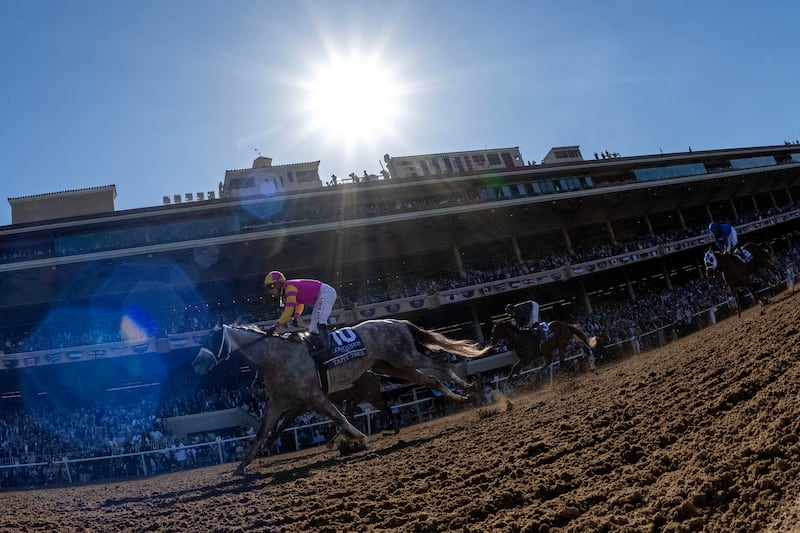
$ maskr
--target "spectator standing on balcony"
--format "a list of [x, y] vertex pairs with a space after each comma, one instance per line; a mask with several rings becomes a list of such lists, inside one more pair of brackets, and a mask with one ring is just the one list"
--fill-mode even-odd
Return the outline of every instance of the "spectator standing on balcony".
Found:
[[302, 313], [306, 305], [313, 305], [309, 327], [312, 344], [316, 350], [327, 352], [330, 342], [328, 331], [328, 320], [332, 311], [337, 295], [335, 289], [329, 285], [314, 279], [287, 279], [280, 271], [270, 271], [264, 279], [264, 287], [268, 289], [273, 298], [279, 298], [279, 304], [284, 310], [273, 326], [267, 331], [271, 335], [277, 328], [286, 327], [291, 319], [292, 325], [297, 326], [297, 320]]

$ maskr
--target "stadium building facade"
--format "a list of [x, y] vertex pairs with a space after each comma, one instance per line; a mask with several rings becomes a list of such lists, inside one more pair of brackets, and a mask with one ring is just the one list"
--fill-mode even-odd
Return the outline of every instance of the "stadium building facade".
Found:
[[[797, 237], [800, 214], [800, 145], [783, 145], [654, 155], [584, 159], [578, 146], [553, 148], [541, 164], [524, 163], [518, 147], [385, 158], [386, 168], [382, 175], [321, 182], [317, 162], [273, 166], [271, 158], [257, 157], [251, 168], [228, 171], [216, 191], [164, 197], [163, 206], [113, 211], [114, 186], [11, 199], [13, 224], [0, 228], [0, 339], [0, 395], [7, 400], [38, 392], [36, 383], [58, 380], [68, 389], [92, 371], [103, 389], [145, 383], [155, 360], [165, 373], [183, 373], [208, 329], [218, 322], [272, 322], [280, 310], [261, 288], [264, 273], [277, 268], [290, 277], [314, 277], [332, 284], [340, 295], [331, 320], [342, 326], [373, 318], [401, 317], [454, 336], [483, 340], [506, 304], [533, 297], [543, 305], [543, 319], [565, 318], [575, 309], [591, 309], [594, 301], [613, 293], [632, 299], [654, 283], [666, 287], [683, 278], [702, 276], [702, 252], [712, 240], [706, 229], [711, 219], [736, 224], [742, 241], [753, 240], [780, 247]], [[41, 379], [25, 380], [31, 390], [21, 391], [19, 374], [40, 372]]]

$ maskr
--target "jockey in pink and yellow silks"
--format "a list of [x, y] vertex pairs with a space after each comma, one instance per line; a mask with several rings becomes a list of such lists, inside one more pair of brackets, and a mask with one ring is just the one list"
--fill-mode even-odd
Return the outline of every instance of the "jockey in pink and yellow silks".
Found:
[[312, 279], [295, 279], [287, 280], [281, 272], [273, 271], [265, 276], [264, 287], [268, 289], [273, 297], [279, 297], [281, 305], [284, 309], [281, 315], [268, 331], [271, 335], [277, 328], [287, 326], [290, 320], [296, 324], [296, 319], [300, 317], [304, 310], [306, 305], [314, 305], [310, 318], [309, 331], [313, 345], [326, 351], [329, 345], [328, 329], [327, 324], [337, 296], [335, 289], [320, 281]]

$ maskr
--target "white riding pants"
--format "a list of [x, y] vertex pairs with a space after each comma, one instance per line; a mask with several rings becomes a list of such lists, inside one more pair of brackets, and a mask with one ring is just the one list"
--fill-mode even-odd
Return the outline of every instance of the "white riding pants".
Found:
[[335, 289], [329, 285], [322, 283], [319, 294], [314, 304], [310, 319], [309, 330], [310, 333], [319, 333], [319, 324], [327, 324], [337, 296]]
[[530, 301], [531, 307], [528, 322], [525, 326], [526, 328], [530, 328], [539, 322], [539, 311], [540, 305], [535, 301]]
[[731, 231], [728, 240], [727, 247], [727, 251], [730, 252], [736, 248], [738, 244], [738, 236], [736, 231], [734, 227], [731, 227]]

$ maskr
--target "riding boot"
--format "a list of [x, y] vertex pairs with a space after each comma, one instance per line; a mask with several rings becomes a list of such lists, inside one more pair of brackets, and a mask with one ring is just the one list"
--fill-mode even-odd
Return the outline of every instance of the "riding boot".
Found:
[[538, 324], [535, 323], [531, 326], [530, 330], [537, 341], [541, 342], [541, 334], [540, 329]]
[[319, 339], [321, 342], [321, 348], [323, 351], [323, 353], [327, 353], [330, 348], [330, 337], [327, 324], [318, 324], [319, 335]]

